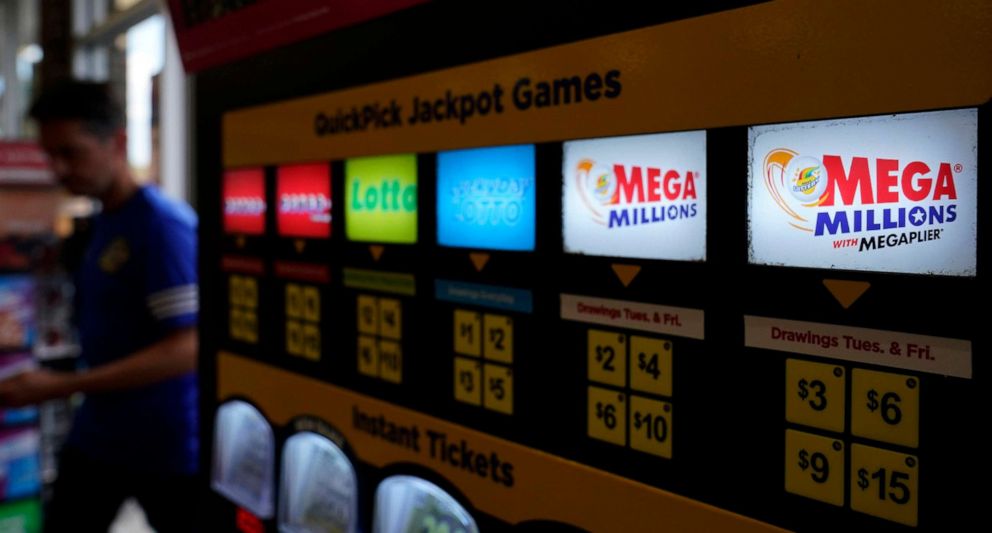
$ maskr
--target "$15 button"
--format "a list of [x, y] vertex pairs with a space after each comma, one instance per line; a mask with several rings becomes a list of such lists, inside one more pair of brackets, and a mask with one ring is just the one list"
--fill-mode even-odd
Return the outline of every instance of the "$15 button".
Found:
[[918, 459], [913, 456], [872, 447], [856, 444], [852, 445], [851, 471], [851, 509], [910, 526], [917, 526], [918, 494]]

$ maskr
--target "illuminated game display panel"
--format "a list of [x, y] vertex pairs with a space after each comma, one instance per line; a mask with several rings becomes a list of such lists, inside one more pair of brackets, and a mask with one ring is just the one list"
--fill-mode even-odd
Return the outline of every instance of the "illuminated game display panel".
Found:
[[345, 161], [345, 230], [347, 239], [351, 241], [405, 244], [415, 244], [417, 240], [417, 154], [403, 154], [349, 159]]
[[437, 227], [438, 243], [443, 246], [515, 251], [533, 251], [535, 244], [535, 145], [510, 146], [440, 152], [437, 157]]
[[683, 132], [584, 140], [565, 142], [563, 148], [563, 224], [564, 250], [569, 253], [647, 259], [702, 261], [706, 259], [706, 131]]
[[265, 231], [265, 213], [267, 208], [264, 181], [264, 169], [260, 167], [233, 169], [225, 171], [223, 178], [223, 224], [224, 232], [229, 234], [262, 235]]
[[280, 236], [287, 237], [327, 239], [331, 236], [331, 215], [332, 202], [330, 165], [326, 163], [307, 163], [281, 166], [277, 169], [276, 185], [277, 191], [277, 231]]
[[749, 128], [749, 189], [748, 207], [749, 261], [756, 264], [952, 276], [975, 276], [977, 236], [977, 109], [952, 110], [760, 126]]

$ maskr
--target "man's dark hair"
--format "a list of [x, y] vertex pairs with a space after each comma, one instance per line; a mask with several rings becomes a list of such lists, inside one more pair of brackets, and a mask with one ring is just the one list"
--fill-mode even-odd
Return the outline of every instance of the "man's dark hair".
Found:
[[69, 79], [57, 82], [44, 89], [29, 111], [30, 116], [40, 122], [63, 120], [81, 120], [85, 130], [97, 136], [107, 138], [126, 125], [123, 108], [112, 93], [108, 84], [89, 82]]

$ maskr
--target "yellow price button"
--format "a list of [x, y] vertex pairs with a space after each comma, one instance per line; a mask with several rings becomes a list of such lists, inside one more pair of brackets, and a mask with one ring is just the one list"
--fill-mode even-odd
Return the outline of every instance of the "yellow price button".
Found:
[[299, 285], [293, 284], [287, 284], [285, 287], [285, 310], [287, 318], [294, 318], [299, 319], [304, 317], [303, 289]]
[[375, 337], [364, 335], [359, 335], [358, 340], [358, 355], [357, 366], [359, 373], [372, 377], [378, 377], [379, 373], [379, 360], [378, 349]]
[[846, 378], [844, 368], [836, 365], [812, 362], [793, 359], [786, 359], [785, 407], [787, 421], [794, 423], [837, 432], [843, 432], [845, 427]]
[[630, 341], [631, 387], [636, 390], [664, 396], [672, 396], [672, 343], [667, 340], [638, 336], [631, 336]]
[[314, 322], [319, 322], [321, 318], [320, 315], [320, 294], [318, 288], [313, 286], [307, 286], [303, 288], [303, 308], [302, 317], [307, 320]]
[[368, 295], [359, 295], [357, 298], [357, 310], [358, 332], [373, 335], [378, 334], [379, 329], [378, 324], [378, 311], [375, 297]]
[[794, 430], [786, 430], [785, 459], [785, 490], [790, 493], [799, 495], [840, 507], [844, 505], [844, 444], [839, 440], [820, 436]]
[[618, 391], [596, 387], [588, 387], [588, 407], [587, 426], [588, 436], [621, 446], [626, 446], [626, 409], [627, 395]]
[[476, 360], [459, 357], [454, 357], [454, 396], [457, 401], [474, 405], [481, 405], [482, 401], [482, 377], [481, 373], [482, 367], [481, 363]]
[[485, 408], [506, 414], [513, 415], [513, 373], [511, 368], [507, 366], [491, 364], [486, 364], [484, 368], [484, 404]]
[[302, 356], [313, 361], [319, 361], [321, 348], [319, 327], [313, 323], [304, 323], [302, 333], [303, 337]]
[[258, 290], [257, 279], [250, 277], [242, 277], [242, 305], [253, 309], [258, 307]]
[[244, 305], [243, 300], [244, 293], [242, 276], [232, 275], [229, 278], [229, 304], [232, 306], [239, 306]]
[[397, 384], [402, 383], [402, 353], [400, 343], [393, 341], [379, 340], [379, 371], [381, 379]]
[[481, 356], [481, 321], [479, 313], [459, 309], [454, 310], [454, 351], [459, 354], [473, 356], [477, 357]]
[[231, 307], [229, 310], [229, 337], [236, 340], [240, 340], [244, 337], [243, 328], [244, 321], [243, 317], [244, 313], [239, 307]]
[[257, 343], [258, 337], [258, 323], [257, 314], [252, 310], [246, 310], [242, 316], [243, 320], [242, 325], [243, 325], [242, 332], [243, 336], [242, 340], [252, 344]]
[[[634, 449], [669, 459], [672, 457], [672, 403], [631, 395], [630, 400], [630, 446]], [[632, 349], [634, 345], [633, 339], [631, 343]]]
[[501, 315], [485, 314], [483, 320], [484, 358], [509, 364], [513, 359], [513, 323], [511, 318]]
[[400, 340], [402, 336], [401, 304], [399, 300], [388, 298], [382, 298], [378, 299], [380, 336], [396, 340]]
[[286, 325], [285, 348], [288, 354], [302, 356], [304, 351], [303, 328], [301, 322], [294, 320], [287, 320]]
[[854, 369], [852, 377], [851, 432], [856, 435], [880, 441], [911, 447], [917, 447], [919, 442], [919, 415], [920, 383], [918, 378], [912, 376], [858, 369]]
[[919, 475], [918, 458], [914, 456], [857, 444], [852, 446], [851, 471], [851, 508], [860, 512], [909, 526], [916, 527], [918, 519], [918, 481]]
[[588, 376], [590, 380], [615, 386], [622, 387], [626, 385], [626, 365], [627, 361], [626, 340], [626, 335], [621, 333], [590, 329], [588, 333]]

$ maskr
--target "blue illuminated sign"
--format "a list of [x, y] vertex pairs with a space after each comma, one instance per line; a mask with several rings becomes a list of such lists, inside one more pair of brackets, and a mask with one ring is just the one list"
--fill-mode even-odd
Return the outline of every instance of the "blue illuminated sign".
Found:
[[438, 244], [445, 246], [516, 251], [533, 251], [535, 243], [535, 145], [510, 146], [440, 152], [437, 161], [437, 220]]

